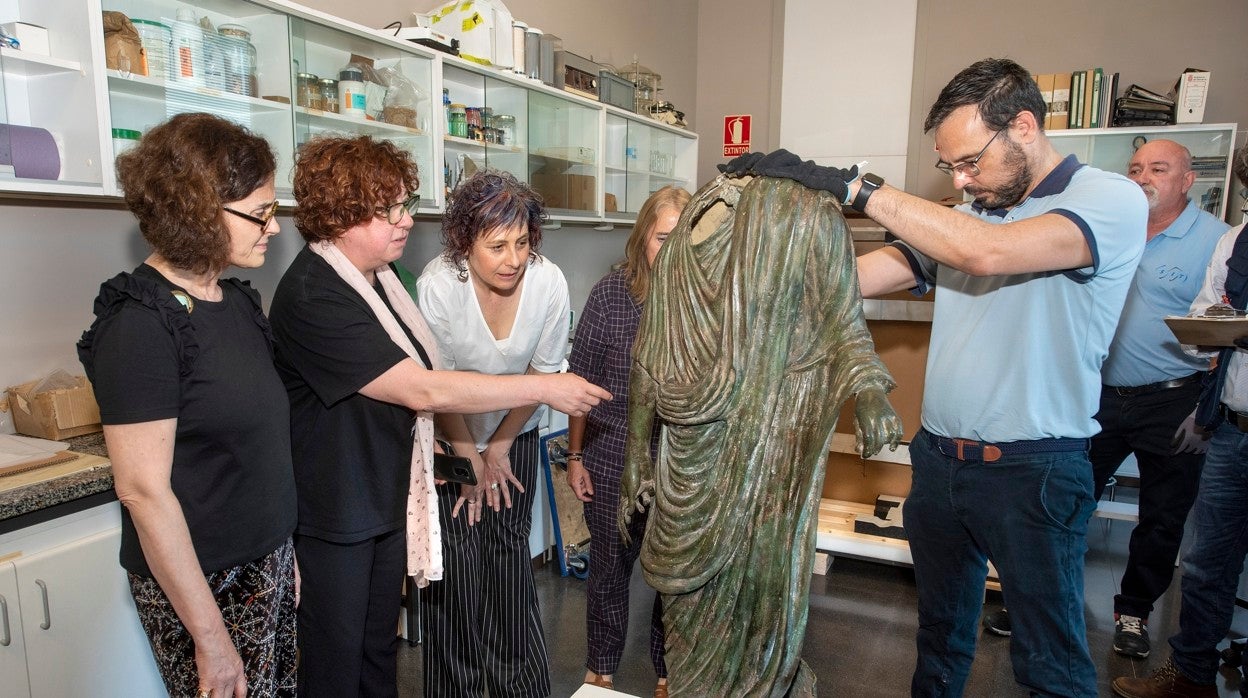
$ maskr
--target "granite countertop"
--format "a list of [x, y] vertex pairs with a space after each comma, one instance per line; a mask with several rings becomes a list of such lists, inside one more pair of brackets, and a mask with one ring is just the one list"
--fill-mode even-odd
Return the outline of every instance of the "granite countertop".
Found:
[[[110, 490], [114, 487], [111, 466], [92, 458], [96, 466], [0, 492], [0, 521], [20, 516]], [[70, 450], [108, 459], [102, 432], [62, 440], [70, 445]]]

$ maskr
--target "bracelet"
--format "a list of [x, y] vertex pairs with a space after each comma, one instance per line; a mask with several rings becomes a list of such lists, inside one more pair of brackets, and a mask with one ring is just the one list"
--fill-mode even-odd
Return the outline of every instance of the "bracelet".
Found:
[[584, 461], [583, 452], [578, 451], [576, 452], [568, 452], [566, 455], [566, 459], [569, 461]]

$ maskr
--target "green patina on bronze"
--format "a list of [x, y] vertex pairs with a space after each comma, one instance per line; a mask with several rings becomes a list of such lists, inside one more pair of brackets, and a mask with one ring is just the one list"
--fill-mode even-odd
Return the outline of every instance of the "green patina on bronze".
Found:
[[[819, 505], [828, 446], [843, 402], [855, 394], [856, 429], [866, 457], [899, 442], [902, 426], [885, 395], [895, 384], [878, 358], [864, 320], [851, 240], [834, 197], [782, 179], [735, 180], [721, 176], [697, 192], [659, 254], [634, 353], [626, 465], [621, 484], [620, 525], [637, 511], [651, 508], [641, 555], [646, 580], [663, 595], [671, 696], [814, 696], [815, 676], [799, 657], [804, 638]], [[662, 426], [657, 461], [651, 461], [648, 437], [656, 418]]]

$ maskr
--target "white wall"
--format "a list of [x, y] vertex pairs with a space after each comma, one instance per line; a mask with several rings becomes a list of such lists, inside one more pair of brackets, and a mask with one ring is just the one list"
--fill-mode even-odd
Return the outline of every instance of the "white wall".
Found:
[[902, 0], [864, 5], [850, 0], [787, 0], [785, 10], [779, 146], [823, 164], [846, 168], [864, 159], [870, 161], [869, 170], [901, 185], [906, 173], [906, 154], [910, 129], [910, 102], [918, 0]]

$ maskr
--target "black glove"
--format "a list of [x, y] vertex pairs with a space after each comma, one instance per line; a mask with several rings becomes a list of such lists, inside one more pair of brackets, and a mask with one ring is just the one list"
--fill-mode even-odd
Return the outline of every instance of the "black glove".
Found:
[[1243, 336], [1245, 337], [1240, 337], [1233, 340], [1234, 345], [1238, 348], [1248, 350], [1248, 336]]
[[803, 161], [796, 155], [784, 149], [780, 149], [767, 154], [753, 153], [741, 156], [720, 167], [721, 171], [730, 174], [744, 174], [791, 179], [809, 188], [831, 192], [840, 201], [844, 201], [848, 192], [848, 183], [858, 177], [857, 165], [848, 170], [818, 165], [812, 160]]
[[721, 164], [717, 166], [719, 171], [730, 175], [744, 175], [752, 173], [752, 168], [756, 162], [764, 157], [764, 153], [758, 152], [751, 152], [736, 157], [725, 164]]

